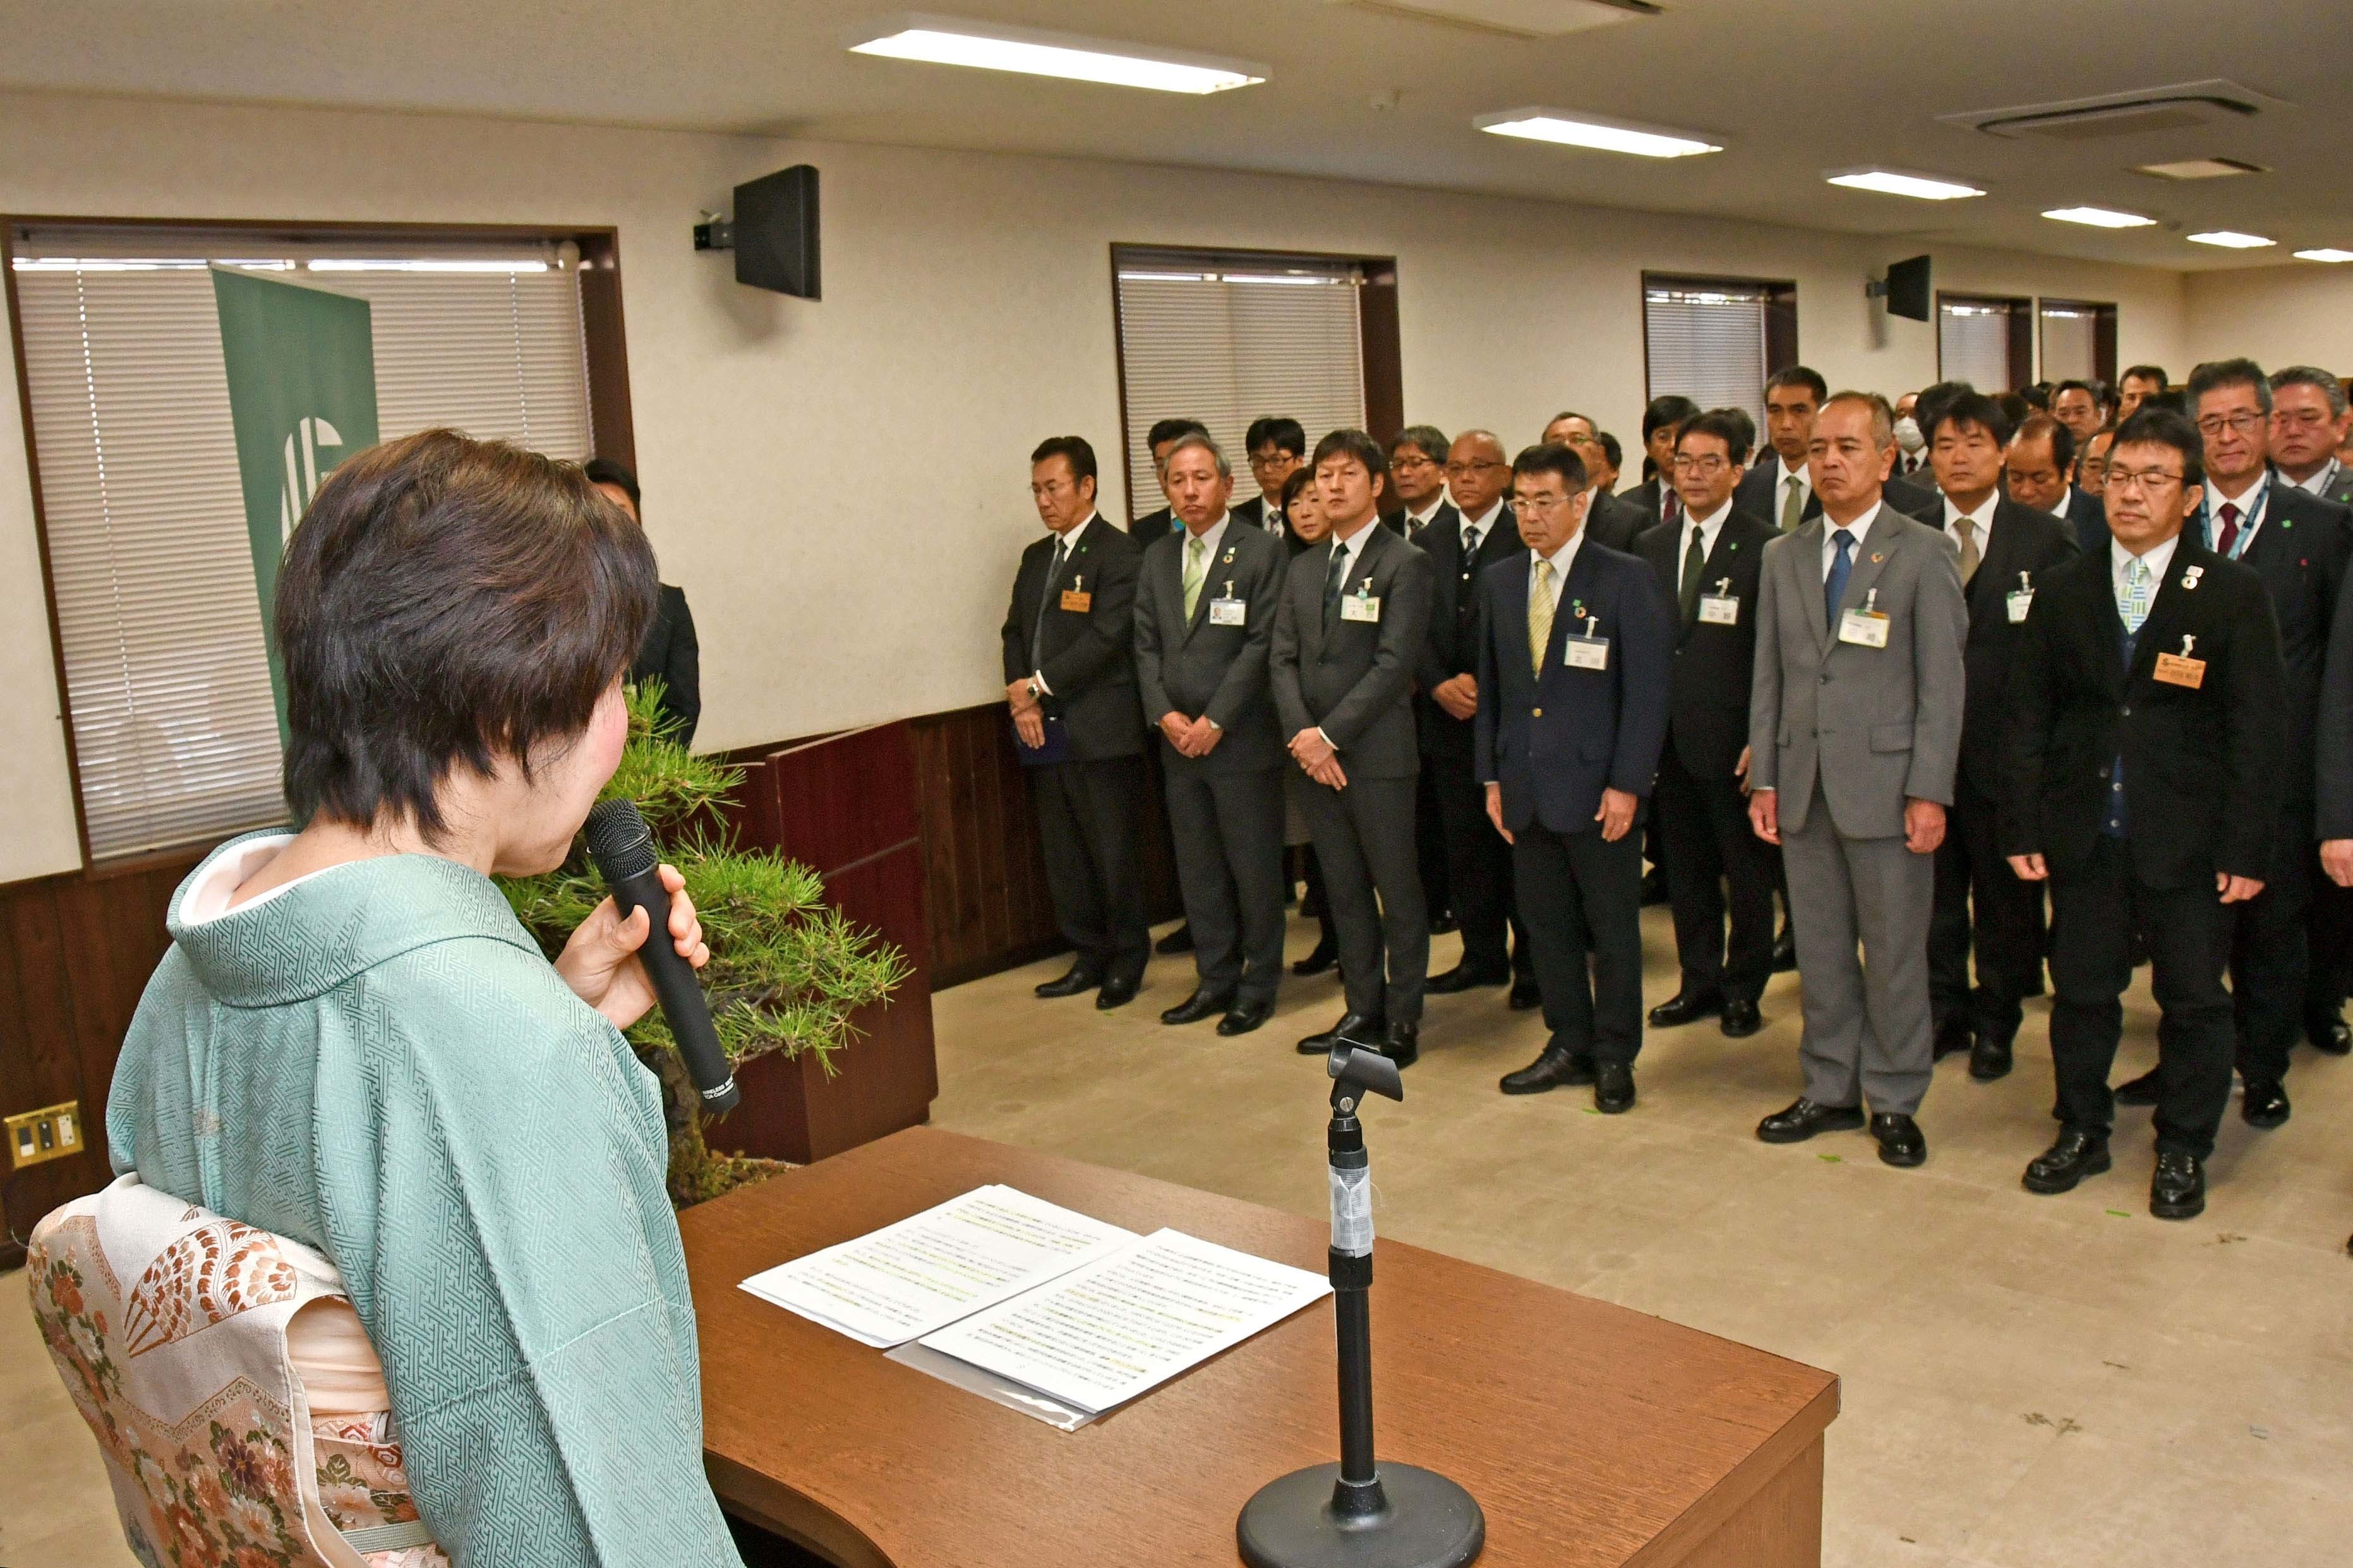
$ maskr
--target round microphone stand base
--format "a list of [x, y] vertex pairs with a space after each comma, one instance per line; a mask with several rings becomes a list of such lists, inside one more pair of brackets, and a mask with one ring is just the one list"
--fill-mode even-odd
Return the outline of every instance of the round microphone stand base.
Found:
[[1242, 1510], [1237, 1529], [1240, 1554], [1250, 1568], [1463, 1568], [1480, 1556], [1485, 1529], [1482, 1509], [1465, 1489], [1444, 1477], [1416, 1467], [1382, 1462], [1369, 1510], [1349, 1514], [1338, 1510], [1341, 1466], [1334, 1462], [1293, 1472], [1262, 1487]]

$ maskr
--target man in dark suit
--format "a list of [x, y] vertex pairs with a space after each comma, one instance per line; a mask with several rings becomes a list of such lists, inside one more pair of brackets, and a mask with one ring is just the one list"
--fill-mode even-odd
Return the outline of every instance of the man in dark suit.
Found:
[[[661, 583], [657, 611], [628, 678], [632, 686], [657, 679], [661, 683], [657, 710], [672, 741], [690, 746], [699, 721], [701, 704], [698, 638], [682, 588]], [[642, 525], [638, 481], [627, 465], [598, 457], [584, 465], [585, 475], [604, 495]]]
[[[1679, 494], [1678, 521], [1648, 529], [1637, 541], [1637, 553], [1649, 563], [1678, 616], [1669, 693], [1670, 717], [1653, 804], [1673, 914], [1681, 984], [1677, 994], [1648, 1014], [1651, 1027], [1672, 1027], [1715, 1016], [1725, 1035], [1742, 1038], [1761, 1029], [1760, 998], [1772, 971], [1775, 853], [1750, 828], [1744, 790], [1759, 571], [1765, 544], [1776, 536], [1769, 524], [1732, 503], [1747, 453], [1740, 423], [1720, 411], [1694, 416], [1676, 434], [1668, 464]], [[1725, 924], [1729, 886], [1730, 943]]]
[[1303, 464], [1306, 449], [1304, 431], [1298, 420], [1285, 416], [1260, 416], [1250, 424], [1245, 437], [1249, 463], [1260, 494], [1231, 508], [1234, 516], [1246, 525], [1280, 538], [1285, 533], [1280, 498], [1285, 480]]
[[2113, 1104], [2106, 1079], [2118, 1042], [2136, 932], [2147, 942], [2161, 1016], [2152, 1215], [2186, 1220], [2205, 1207], [2204, 1167], [2231, 1091], [2233, 1003], [2221, 984], [2235, 914], [2260, 893], [2274, 864], [2284, 755], [2284, 672], [2263, 585], [2253, 571], [2206, 549], [2195, 531], [2202, 474], [2200, 433], [2171, 410], [2146, 406], [2118, 429], [2106, 490], [2114, 543], [2053, 567], [2036, 592], [2007, 687], [2002, 845], [2021, 878], [2050, 881], [2052, 912], [2051, 1037], [2062, 1133], [2023, 1174], [2030, 1191], [2060, 1194], [2109, 1167]]
[[1646, 526], [1681, 522], [1681, 506], [1672, 478], [1673, 445], [1680, 426], [1703, 412], [1690, 398], [1674, 394], [1651, 398], [1645, 407], [1641, 426], [1646, 456], [1651, 467], [1651, 474], [1641, 484], [1619, 493], [1617, 499], [1645, 513]]
[[[2243, 1120], [2258, 1128], [2276, 1127], [2292, 1112], [2283, 1084], [2294, 1043], [2303, 1028], [2309, 967], [2309, 918], [2317, 868], [2314, 793], [2318, 696], [2335, 610], [2353, 542], [2353, 514], [2284, 481], [2266, 463], [2272, 409], [2269, 380], [2252, 361], [2234, 359], [2203, 363], [2192, 371], [2188, 389], [2202, 446], [2206, 488], [2188, 531], [2216, 554], [2249, 567], [2262, 582], [2271, 604], [2284, 671], [2285, 775], [2272, 866], [2254, 873], [2262, 890], [2233, 912], [2230, 967]], [[2146, 1075], [2116, 1091], [2126, 1104], [2154, 1103], [2162, 1089], [2155, 1075]]]
[[[1460, 513], [1451, 500], [1444, 474], [1451, 446], [1444, 433], [1428, 424], [1407, 426], [1389, 445], [1388, 456], [1398, 507], [1394, 513], [1409, 540], [1418, 542], [1433, 528], [1441, 532], [1460, 527]], [[1417, 781], [1416, 837], [1418, 863], [1433, 936], [1457, 930], [1445, 831], [1432, 776], [1426, 767]], [[1418, 693], [1418, 710], [1427, 693]]]
[[1545, 428], [1541, 443], [1567, 445], [1577, 452], [1588, 474], [1588, 489], [1595, 489], [1595, 500], [1579, 531], [1584, 538], [1621, 552], [1630, 552], [1633, 541], [1649, 521], [1640, 509], [1592, 483], [1591, 476], [1607, 458], [1599, 427], [1587, 416], [1571, 411], [1556, 415]]
[[1635, 1103], [1633, 1070], [1641, 1034], [1641, 838], [1632, 831], [1653, 782], [1666, 724], [1672, 629], [1664, 597], [1643, 563], [1582, 537], [1595, 495], [1575, 449], [1552, 442], [1523, 450], [1513, 465], [1515, 510], [1525, 551], [1482, 573], [1476, 751], [1491, 824], [1512, 846], [1517, 901], [1535, 954], [1549, 1039], [1535, 1061], [1502, 1079], [1503, 1092], [1524, 1095], [1590, 1080], [1597, 1110], [1621, 1113]]
[[1335, 1027], [1300, 1042], [1303, 1054], [1321, 1054], [1340, 1041], [1378, 1048], [1403, 1068], [1416, 1059], [1430, 935], [1414, 855], [1414, 784], [1420, 765], [1410, 695], [1412, 671], [1427, 633], [1433, 574], [1430, 556], [1377, 521], [1388, 466], [1378, 444], [1360, 430], [1340, 430], [1324, 437], [1314, 452], [1318, 490], [1333, 529], [1329, 543], [1293, 557], [1279, 608], [1271, 658], [1274, 700], [1292, 757], [1312, 782], [1304, 806], [1338, 934], [1347, 1008]]
[[1065, 996], [1096, 989], [1098, 1008], [1120, 1006], [1135, 996], [1151, 952], [1135, 863], [1136, 803], [1144, 792], [1142, 721], [1133, 659], [1133, 625], [1139, 552], [1132, 540], [1097, 515], [1095, 453], [1083, 437], [1060, 436], [1041, 443], [1033, 454], [1031, 491], [1049, 534], [1023, 552], [1001, 637], [1007, 698], [1039, 823], [1050, 893], [1062, 933], [1077, 953], [1066, 974], [1035, 988], [1041, 997]]
[[2138, 364], [2126, 369], [2119, 378], [2116, 417], [2119, 425], [2149, 398], [2163, 396], [2169, 384], [2168, 374], [2162, 367], [2151, 364]]
[[[2022, 623], [2045, 572], [2078, 552], [2068, 527], [2052, 515], [2020, 506], [2001, 494], [2004, 452], [2012, 432], [1998, 403], [1973, 391], [1942, 405], [1929, 436], [1933, 472], [1942, 493], [1942, 527], [1956, 545], [1969, 625], [1964, 651], [1967, 682], [1959, 763], [1946, 837], [1936, 851], [1935, 897], [1928, 935], [1928, 966], [1936, 1058], [1968, 1050], [1972, 1078], [1991, 1082], [2010, 1071], [2023, 997], [2042, 994], [2044, 914], [2041, 887], [2015, 876], [2000, 847], [1998, 811], [2005, 689]], [[1970, 955], [1975, 948], [1976, 986], [1970, 984]]]
[[1229, 460], [1207, 436], [1186, 436], [1172, 446], [1166, 461], [1168, 493], [1185, 529], [1145, 550], [1140, 571], [1135, 622], [1136, 674], [1145, 721], [1158, 731], [1165, 795], [1187, 923], [1193, 935], [1198, 984], [1190, 998], [1160, 1015], [1165, 1024], [1183, 1025], [1222, 1015], [1217, 1032], [1229, 1037], [1254, 1031], [1271, 1016], [1282, 964], [1283, 749], [1268, 684], [1267, 657], [1289, 551], [1282, 541], [1227, 510], [1233, 479]]
[[1536, 1000], [1533, 962], [1524, 933], [1507, 949], [1507, 928], [1515, 928], [1510, 849], [1489, 822], [1473, 752], [1473, 721], [1479, 710], [1476, 577], [1487, 567], [1522, 550], [1515, 518], [1503, 498], [1513, 473], [1501, 444], [1490, 431], [1473, 430], [1460, 434], [1451, 447], [1447, 474], [1457, 518], [1451, 526], [1426, 526], [1415, 538], [1435, 568], [1429, 630], [1416, 662], [1417, 708], [1424, 780], [1437, 809], [1453, 909], [1462, 941], [1460, 963], [1428, 980], [1428, 992], [1445, 995], [1487, 985], [1512, 985], [1514, 1005], [1530, 1005]]
[[2011, 503], [2059, 517], [2067, 523], [2080, 551], [2091, 554], [2107, 547], [2108, 532], [2100, 499], [2086, 494], [2071, 483], [2077, 454], [2072, 432], [2052, 416], [2036, 412], [2016, 426], [2006, 450], [2003, 482]]
[[1810, 470], [1809, 446], [1815, 419], [1830, 391], [1826, 380], [1809, 367], [1796, 364], [1773, 374], [1765, 387], [1766, 435], [1771, 456], [1761, 450], [1746, 472], [1734, 498], [1736, 508], [1767, 520], [1778, 532], [1788, 533], [1821, 513]]
[[[1178, 438], [1190, 434], [1208, 434], [1200, 421], [1188, 418], [1166, 418], [1155, 421], [1147, 433], [1147, 445], [1152, 454], [1155, 475], [1166, 500], [1165, 457]], [[1128, 531], [1140, 549], [1180, 530], [1181, 524], [1176, 521], [1173, 507], [1165, 504], [1159, 509], [1132, 519]]]

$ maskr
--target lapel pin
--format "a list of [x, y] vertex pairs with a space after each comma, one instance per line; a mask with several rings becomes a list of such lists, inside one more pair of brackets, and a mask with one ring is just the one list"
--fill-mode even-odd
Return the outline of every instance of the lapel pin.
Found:
[[2200, 565], [2190, 565], [2184, 570], [2182, 585], [2186, 591], [2194, 591], [2198, 586], [2204, 569]]
[[1873, 564], [1882, 563], [1886, 558], [1884, 552], [1873, 552], [1871, 556], [1871, 560]]
[[1231, 565], [1235, 558], [1235, 547], [1229, 545], [1221, 560], [1221, 564]]

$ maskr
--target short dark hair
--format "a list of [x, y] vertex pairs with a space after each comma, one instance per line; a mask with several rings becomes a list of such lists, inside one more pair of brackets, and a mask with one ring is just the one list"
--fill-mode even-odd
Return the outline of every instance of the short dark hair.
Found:
[[2183, 414], [2161, 406], [2154, 407], [2144, 405], [2125, 420], [2116, 430], [2111, 447], [2111, 454], [2125, 445], [2162, 445], [2173, 448], [2182, 458], [2184, 486], [2203, 485], [2205, 479], [2203, 465], [2203, 441], [2194, 424]]
[[1341, 428], [1327, 433], [1316, 445], [1311, 463], [1316, 467], [1331, 457], [1343, 456], [1353, 458], [1362, 465], [1369, 476], [1380, 481], [1384, 496], [1389, 489], [1390, 477], [1386, 455], [1374, 438], [1361, 429]]
[[1771, 375], [1764, 385], [1767, 395], [1776, 389], [1788, 387], [1803, 387], [1810, 392], [1817, 405], [1826, 404], [1831, 396], [1828, 383], [1820, 374], [1804, 365], [1791, 365]]
[[1921, 390], [1915, 396], [1915, 420], [1926, 437], [1932, 440], [1935, 426], [1947, 405], [1962, 397], [1976, 395], [1976, 388], [1969, 382], [1956, 379], [1941, 381]]
[[2081, 391], [2090, 397], [2097, 408], [2105, 409], [2108, 405], [2109, 399], [2103, 384], [2094, 381], [2077, 378], [2070, 378], [2058, 382], [2052, 391], [2052, 400], [2054, 405], [2058, 396], [2071, 391]]
[[2072, 430], [2053, 416], [2036, 411], [2016, 425], [2012, 438], [2018, 441], [2046, 440], [2050, 443], [2054, 467], [2063, 475], [2071, 475], [2074, 472], [2075, 440]]
[[1676, 434], [1676, 447], [1679, 451], [1683, 441], [1694, 436], [1712, 437], [1725, 444], [1729, 460], [1736, 466], [1746, 464], [1753, 438], [1750, 422], [1743, 412], [1734, 409], [1723, 408], [1694, 415], [1682, 423]]
[[2017, 427], [1992, 397], [1971, 390], [1939, 405], [1935, 423], [1926, 432], [1932, 446], [1939, 427], [1949, 425], [1958, 426], [1973, 426], [1984, 430], [1999, 447], [2006, 447]]
[[1743, 435], [1742, 446], [1753, 455], [1757, 450], [1758, 432], [1754, 417], [1743, 407], [1728, 406], [1712, 412], [1730, 416], [1737, 425]]
[[1588, 485], [1588, 474], [1583, 459], [1574, 447], [1565, 443], [1548, 442], [1535, 444], [1523, 449], [1513, 461], [1514, 478], [1542, 473], [1551, 473], [1560, 478], [1567, 492], [1573, 496], [1583, 490]]
[[1545, 428], [1567, 419], [1577, 419], [1582, 421], [1598, 432], [1598, 425], [1588, 416], [1574, 410], [1562, 410], [1546, 422]]
[[1245, 454], [1254, 454], [1263, 446], [1271, 443], [1283, 452], [1294, 457], [1303, 457], [1306, 451], [1306, 440], [1303, 427], [1296, 418], [1265, 416], [1253, 420], [1247, 428], [1244, 445]]
[[2192, 410], [2208, 392], [2226, 387], [2244, 385], [2255, 390], [2259, 408], [2267, 415], [2272, 407], [2271, 381], [2256, 362], [2242, 356], [2202, 363], [2192, 369], [2187, 386], [2189, 405]]
[[588, 460], [583, 467], [584, 476], [593, 484], [612, 486], [620, 489], [628, 498], [632, 508], [642, 516], [639, 484], [631, 469], [618, 461], [597, 456]]
[[2014, 424], [2021, 423], [2033, 413], [2048, 411], [2046, 406], [2038, 410], [2025, 395], [2014, 391], [1994, 395], [1998, 405]]
[[2322, 368], [2310, 365], [2290, 365], [2273, 373], [2269, 380], [2274, 391], [2291, 385], [2306, 385], [2321, 391], [2327, 398], [2332, 416], [2342, 417], [2348, 411], [2348, 399], [2343, 384], [2336, 375]]
[[2136, 379], [2149, 381], [2153, 380], [2160, 393], [2170, 385], [2169, 377], [2162, 367], [2155, 364], [2144, 363], [2132, 366], [2125, 370], [2119, 379], [2119, 386], [2123, 381]]
[[2016, 392], [2031, 408], [2047, 411], [2052, 407], [2053, 395], [2052, 384], [2046, 381], [2031, 384]]
[[1621, 468], [1623, 460], [1623, 448], [1618, 438], [1609, 431], [1597, 432], [1597, 439], [1609, 463], [1614, 468]]
[[1279, 505], [1286, 513], [1299, 494], [1315, 479], [1313, 468], [1303, 466], [1293, 470], [1283, 481], [1279, 495]]
[[1072, 435], [1051, 437], [1042, 441], [1034, 448], [1030, 458], [1032, 466], [1058, 457], [1063, 458], [1070, 467], [1074, 483], [1080, 480], [1099, 479], [1097, 458], [1092, 445], [1082, 437]]
[[321, 487], [289, 541], [275, 594], [275, 636], [283, 668], [288, 738], [282, 768], [286, 800], [300, 823], [322, 818], [362, 827], [404, 818], [434, 845], [448, 827], [436, 796], [457, 765], [488, 777], [503, 756], [529, 775], [543, 747], [575, 739], [637, 655], [659, 597], [655, 561], [645, 533], [596, 489], [582, 468], [501, 442], [476, 441], [448, 429], [431, 429], [361, 451], [337, 467]]
[[1680, 426], [1701, 413], [1699, 405], [1690, 398], [1678, 395], [1663, 395], [1650, 400], [1645, 408], [1641, 422], [1641, 434], [1645, 446], [1659, 429], [1672, 426]]
[[1434, 426], [1422, 424], [1407, 426], [1389, 443], [1388, 453], [1393, 456], [1399, 447], [1410, 445], [1434, 464], [1443, 467], [1448, 458], [1451, 444], [1445, 433]]
[[1156, 421], [1150, 426], [1147, 435], [1147, 450], [1155, 453], [1164, 445], [1188, 434], [1208, 434], [1207, 426], [1198, 420], [1187, 418], [1165, 418]]

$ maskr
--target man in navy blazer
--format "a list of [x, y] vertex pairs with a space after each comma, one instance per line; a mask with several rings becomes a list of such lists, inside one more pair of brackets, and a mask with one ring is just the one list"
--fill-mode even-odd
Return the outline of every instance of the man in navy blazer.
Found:
[[1565, 1084], [1592, 1082], [1597, 1110], [1620, 1113], [1635, 1103], [1632, 1067], [1641, 1039], [1641, 838], [1632, 829], [1653, 784], [1667, 725], [1673, 629], [1667, 602], [1647, 563], [1582, 537], [1593, 500], [1581, 458], [1565, 444], [1545, 444], [1524, 450], [1514, 463], [1514, 511], [1528, 552], [1489, 566], [1482, 574], [1475, 756], [1491, 820], [1513, 847], [1516, 900], [1531, 944], [1550, 1038], [1535, 1062], [1501, 1080], [1504, 1093], [1536, 1093]]

